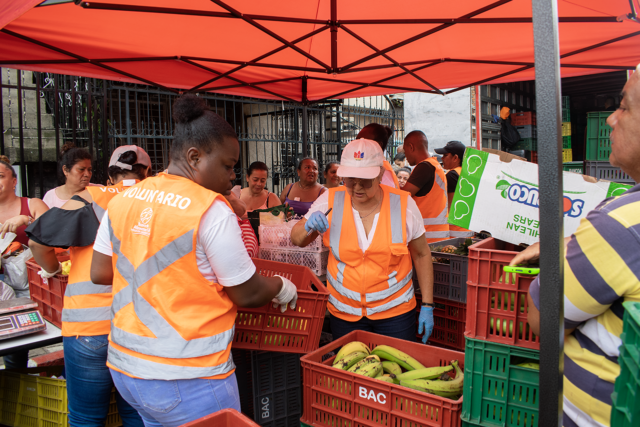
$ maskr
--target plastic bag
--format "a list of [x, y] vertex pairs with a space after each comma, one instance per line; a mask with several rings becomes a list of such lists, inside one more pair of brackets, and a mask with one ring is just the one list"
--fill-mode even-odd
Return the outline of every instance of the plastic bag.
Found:
[[521, 139], [520, 135], [517, 129], [511, 124], [509, 120], [501, 120], [501, 140], [503, 149], [509, 149], [519, 142]]
[[16, 298], [16, 295], [14, 291], [10, 286], [5, 283], [1, 281], [0, 282], [0, 301], [4, 301]]
[[5, 278], [5, 283], [12, 287], [16, 294], [16, 297], [29, 297], [29, 286], [26, 262], [33, 257], [33, 256], [30, 250], [27, 246], [23, 245], [23, 251], [15, 256], [3, 256], [2, 259], [1, 264], [4, 270]]

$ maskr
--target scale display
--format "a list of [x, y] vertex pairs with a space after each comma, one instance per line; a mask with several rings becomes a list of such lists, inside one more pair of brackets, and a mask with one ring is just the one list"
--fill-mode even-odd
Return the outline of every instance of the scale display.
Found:
[[33, 333], [46, 329], [46, 325], [43, 318], [38, 311], [34, 310], [32, 311], [24, 311], [0, 316], [0, 340]]

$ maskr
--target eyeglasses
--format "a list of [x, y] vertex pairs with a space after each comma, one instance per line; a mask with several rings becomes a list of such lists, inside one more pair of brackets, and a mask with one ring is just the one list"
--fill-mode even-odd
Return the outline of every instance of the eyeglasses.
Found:
[[370, 179], [350, 178], [344, 178], [344, 184], [347, 188], [351, 189], [352, 188], [357, 184], [355, 183], [359, 183], [362, 188], [367, 189], [371, 188], [373, 184], [374, 179]]

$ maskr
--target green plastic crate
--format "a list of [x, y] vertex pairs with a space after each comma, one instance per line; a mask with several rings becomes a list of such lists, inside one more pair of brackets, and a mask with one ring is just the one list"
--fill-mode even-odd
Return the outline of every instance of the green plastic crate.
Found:
[[612, 130], [610, 126], [606, 124], [607, 118], [613, 113], [609, 111], [605, 111], [601, 112], [591, 112], [587, 113], [587, 142], [585, 154], [585, 160], [590, 161], [608, 161], [611, 150], [610, 134]]
[[466, 338], [463, 401], [461, 417], [465, 422], [488, 427], [504, 426], [515, 427], [538, 427], [539, 401], [539, 370], [517, 366], [516, 365], [528, 361], [539, 363], [539, 351], [495, 343], [487, 341]]
[[519, 141], [519, 142], [509, 149], [510, 151], [519, 150], [533, 151], [537, 151], [537, 138], [524, 138]]
[[567, 149], [572, 148], [571, 145], [571, 136], [564, 136], [562, 137], [563, 141], [563, 149]]
[[584, 173], [584, 163], [581, 161], [575, 161], [573, 162], [569, 162], [563, 163], [563, 171], [565, 171], [582, 174]]
[[568, 96], [562, 96], [562, 109], [569, 109], [570, 107], [570, 97]]
[[567, 107], [567, 109], [562, 108], [562, 122], [570, 122], [571, 120], [570, 115], [570, 111]]
[[622, 427], [640, 426], [640, 302], [627, 301], [623, 303], [625, 310], [623, 321], [623, 332], [621, 336], [622, 344], [620, 348], [620, 355], [618, 359], [621, 369], [619, 377], [616, 379], [614, 391], [612, 398], [611, 426]]

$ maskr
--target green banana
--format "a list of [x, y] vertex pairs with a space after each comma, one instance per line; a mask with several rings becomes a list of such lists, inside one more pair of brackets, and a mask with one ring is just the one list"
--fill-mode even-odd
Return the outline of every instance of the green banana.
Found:
[[381, 375], [374, 378], [388, 383], [397, 384], [396, 380], [393, 379], [390, 374], [385, 374]]
[[462, 394], [463, 388], [464, 375], [456, 360], [451, 362], [456, 371], [456, 377], [450, 381], [430, 380], [421, 379], [401, 381], [400, 384], [409, 388], [444, 397], [452, 399], [457, 399]]
[[333, 363], [333, 367], [344, 370], [347, 370], [355, 364], [361, 360], [368, 356], [368, 354], [364, 352], [354, 352], [347, 355], [339, 361]]
[[372, 350], [370, 354], [379, 356], [382, 359], [389, 361], [394, 362], [401, 366], [405, 369], [411, 371], [417, 369], [422, 369], [426, 368], [422, 364], [412, 357], [407, 354], [396, 349], [392, 347], [384, 345], [379, 345]]
[[434, 367], [414, 370], [399, 374], [396, 374], [396, 378], [401, 381], [411, 380], [418, 379], [427, 379], [425, 380], [434, 379], [440, 377], [442, 374], [454, 370], [453, 366], [450, 365], [442, 367]]
[[370, 364], [375, 362], [379, 363], [380, 361], [379, 357], [374, 355], [371, 355], [364, 358], [356, 363], [347, 370], [349, 372], [354, 372], [358, 369], [365, 365]]
[[354, 373], [360, 375], [368, 377], [374, 378], [379, 375], [382, 371], [382, 367], [380, 361], [374, 361], [374, 362], [362, 365], [360, 368], [356, 369]]
[[382, 366], [385, 373], [397, 375], [401, 374], [402, 372], [401, 368], [397, 363], [389, 361], [382, 361]]
[[341, 348], [336, 356], [334, 360], [334, 364], [339, 361], [347, 355], [356, 352], [366, 352], [368, 356], [371, 352], [368, 346], [362, 342], [356, 341], [352, 341]]

